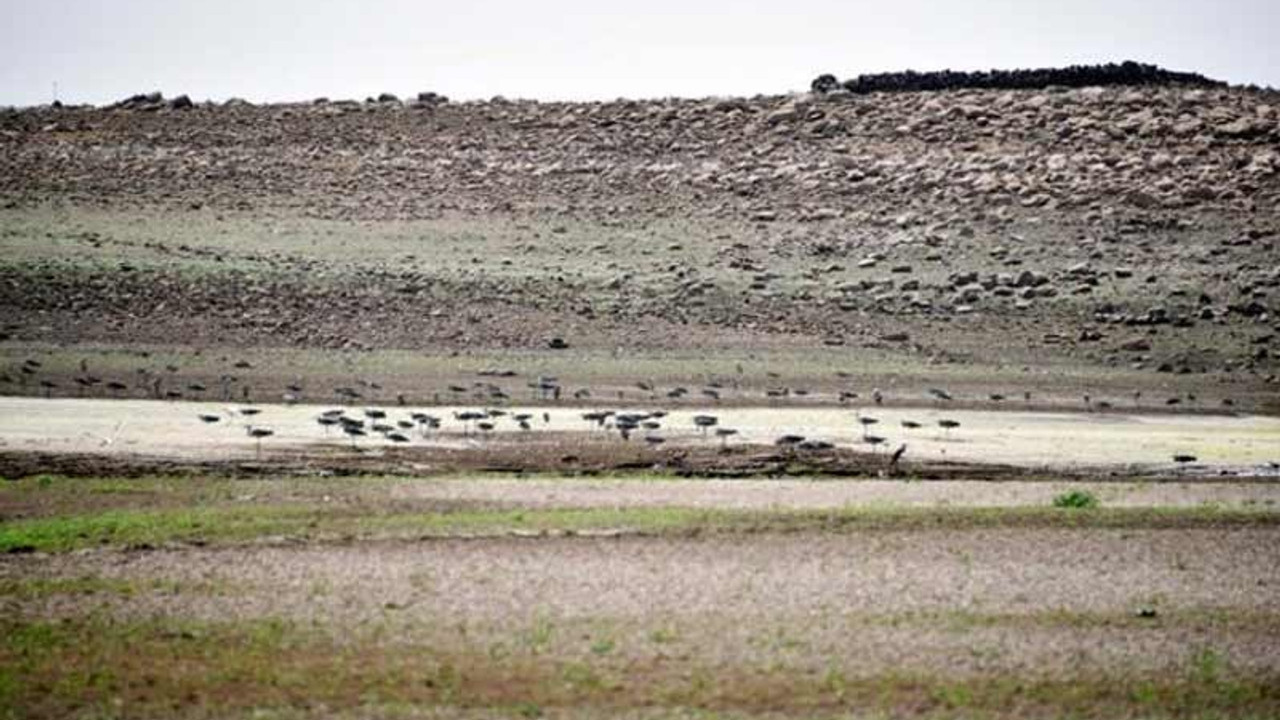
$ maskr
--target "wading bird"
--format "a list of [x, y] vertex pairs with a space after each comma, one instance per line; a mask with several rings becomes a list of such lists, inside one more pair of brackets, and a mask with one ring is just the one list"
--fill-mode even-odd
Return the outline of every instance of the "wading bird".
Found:
[[940, 419], [938, 422], [939, 426], [944, 429], [944, 434], [948, 437], [951, 430], [960, 426], [960, 422], [950, 419]]
[[356, 438], [366, 436], [366, 432], [362, 428], [362, 424], [348, 423], [343, 423], [342, 427], [343, 431], [351, 440], [352, 448], [356, 449]]
[[718, 423], [718, 417], [707, 415], [698, 415], [693, 417], [693, 422], [701, 431], [704, 436], [709, 428], [716, 426]]
[[890, 457], [889, 466], [892, 469], [896, 469], [899, 462], [907, 450], [907, 446], [904, 442], [900, 447], [896, 449]]
[[864, 438], [867, 436], [870, 426], [878, 423], [879, 419], [872, 417], [859, 414], [857, 416], [857, 421], [862, 425]]
[[256, 456], [260, 458], [262, 439], [274, 435], [274, 430], [263, 427], [247, 426], [247, 434], [256, 440]]
[[1185, 472], [1186, 465], [1196, 462], [1198, 458], [1194, 455], [1181, 453], [1173, 455], [1173, 461], [1179, 465], [1179, 472]]
[[726, 449], [728, 438], [738, 434], [738, 430], [730, 428], [721, 427], [716, 429], [715, 434], [721, 439], [722, 449]]

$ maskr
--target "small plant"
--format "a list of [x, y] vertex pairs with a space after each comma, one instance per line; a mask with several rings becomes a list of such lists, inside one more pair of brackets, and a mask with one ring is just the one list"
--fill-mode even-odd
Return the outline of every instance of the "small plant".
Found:
[[570, 685], [583, 689], [597, 690], [605, 687], [605, 681], [596, 671], [586, 664], [577, 662], [570, 662], [563, 667], [561, 673], [563, 680]]
[[1218, 652], [1211, 648], [1202, 648], [1194, 651], [1190, 659], [1190, 674], [1196, 680], [1206, 685], [1216, 685], [1221, 677], [1224, 663], [1223, 658]]
[[514, 709], [521, 718], [534, 719], [543, 717], [543, 710], [538, 704], [531, 702], [523, 702], [517, 704]]
[[665, 644], [675, 642], [678, 638], [678, 634], [673, 628], [663, 627], [651, 630], [649, 637], [652, 642], [659, 644]]
[[829, 665], [826, 672], [821, 681], [821, 688], [826, 691], [834, 695], [837, 699], [842, 701], [845, 697], [849, 688], [849, 683], [847, 678], [843, 672], [837, 667], [833, 665]]
[[1100, 503], [1096, 496], [1087, 491], [1075, 490], [1060, 494], [1053, 499], [1053, 506], [1060, 508], [1086, 509], [1098, 507]]
[[531, 653], [536, 655], [546, 650], [550, 643], [555, 629], [554, 625], [549, 618], [540, 615], [535, 618], [532, 626], [525, 636], [525, 644]]

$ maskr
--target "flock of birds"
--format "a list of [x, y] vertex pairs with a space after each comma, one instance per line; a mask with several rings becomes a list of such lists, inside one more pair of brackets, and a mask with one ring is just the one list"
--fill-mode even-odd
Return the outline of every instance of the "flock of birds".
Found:
[[[327, 435], [338, 433], [347, 437], [355, 450], [361, 437], [377, 436], [395, 444], [411, 443], [415, 436], [423, 440], [452, 428], [464, 437], [477, 435], [483, 437], [500, 430], [532, 431], [536, 424], [547, 429], [552, 423], [551, 412], [517, 412], [496, 408], [452, 411], [453, 424], [446, 428], [448, 418], [419, 411], [410, 412], [400, 417], [392, 417], [387, 409], [370, 407], [357, 412], [346, 408], [325, 409], [315, 416], [314, 421]], [[669, 429], [670, 414], [664, 410], [629, 412], [610, 410], [591, 410], [579, 413], [589, 432], [601, 432], [627, 442], [637, 438], [647, 445], [655, 447], [665, 444], [669, 439], [663, 432]], [[208, 425], [241, 423], [247, 435], [255, 440], [257, 453], [261, 454], [262, 440], [276, 435], [274, 429], [256, 422], [263, 409], [256, 406], [225, 410], [225, 414], [200, 413], [198, 419]], [[707, 439], [714, 437], [726, 450], [731, 439], [740, 434], [738, 429], [722, 425], [720, 416], [709, 414], [692, 415], [690, 430]], [[775, 438], [774, 445], [793, 451], [822, 451], [835, 449], [835, 443], [794, 434], [785, 434]], [[861, 442], [869, 446], [874, 454], [888, 439], [871, 432], [872, 428], [880, 423], [879, 419], [859, 411], [855, 416], [856, 424], [861, 426]], [[961, 425], [959, 421], [943, 418], [936, 423], [946, 437]], [[888, 457], [889, 466], [896, 466], [907, 450], [907, 443], [902, 443]], [[905, 431], [922, 430], [925, 424], [911, 420], [901, 420], [901, 426]]]
[[[358, 415], [346, 409], [325, 410], [315, 420], [327, 432], [341, 432], [356, 448], [358, 439], [376, 434], [393, 443], [410, 443], [415, 434], [423, 439], [444, 427], [445, 418], [418, 411], [393, 421], [384, 409], [368, 408]], [[626, 442], [638, 435], [647, 445], [658, 446], [668, 441], [662, 434], [667, 411], [630, 412], [591, 410], [580, 415], [592, 428], [613, 432]], [[731, 393], [740, 400], [747, 396], [736, 380], [711, 377], [699, 389], [677, 386], [664, 390], [645, 380], [634, 384], [642, 399], [717, 404]], [[202, 382], [177, 382], [178, 366], [165, 365], [166, 374], [138, 368], [139, 383], [153, 399], [204, 399], [215, 391]], [[539, 419], [533, 412], [513, 412], [501, 409], [455, 411], [452, 418], [461, 425], [463, 435], [490, 435], [505, 419], [521, 430], [530, 431]], [[504, 404], [512, 400], [510, 392], [492, 381], [478, 381], [469, 386], [453, 384], [433, 394], [432, 402]], [[580, 402], [598, 400], [588, 387], [569, 392], [555, 376], [540, 376], [526, 384], [532, 400], [559, 402], [568, 397]], [[252, 422], [262, 409], [245, 406], [227, 415], [200, 414], [200, 420], [210, 425], [239, 417], [260, 454], [262, 441], [276, 434], [272, 428]], [[80, 361], [80, 373], [73, 378], [81, 395], [101, 387], [117, 398], [132, 391], [129, 385], [119, 380], [105, 380], [91, 372], [86, 360]], [[59, 388], [56, 381], [40, 375], [42, 362], [29, 358], [17, 367], [16, 374], [0, 373], [0, 383], [26, 383], [35, 378], [47, 397]], [[386, 393], [378, 382], [362, 380], [351, 386], [334, 387], [333, 394], [341, 401], [350, 404], [363, 400], [376, 402]], [[716, 415], [702, 414], [693, 416], [693, 426], [703, 437], [714, 436], [724, 448], [740, 431], [722, 425]], [[251, 388], [233, 375], [221, 375], [216, 390], [223, 401], [253, 402]], [[835, 446], [830, 442], [787, 433], [774, 440], [782, 448], [811, 451], [829, 450]], [[859, 410], [854, 417], [862, 429], [861, 440], [874, 452], [889, 439], [872, 431], [881, 421]], [[804, 388], [777, 386], [764, 389], [765, 400], [809, 399], [814, 394]], [[307, 400], [302, 380], [288, 384], [280, 398], [288, 405]], [[1086, 392], [1081, 398], [1087, 412], [1103, 412], [1116, 407], [1111, 400], [1096, 399]], [[955, 397], [943, 388], [930, 388], [927, 395], [940, 406], [950, 405]], [[1165, 398], [1165, 406], [1198, 403], [1198, 397], [1192, 393]], [[863, 399], [857, 391], [840, 390], [836, 396], [841, 406]], [[944, 418], [936, 422], [945, 437], [961, 425], [957, 420]], [[876, 407], [884, 405], [885, 394], [876, 387], [866, 397]], [[906, 432], [921, 430], [925, 424], [904, 418], [900, 424]], [[1179, 466], [1198, 461], [1194, 455], [1182, 453], [1172, 456]], [[985, 399], [998, 405], [1012, 399], [1008, 394], [990, 393]], [[510, 378], [518, 375], [512, 371], [483, 371], [480, 376]], [[895, 465], [907, 449], [904, 442], [890, 455], [890, 463]], [[1131, 395], [1134, 408], [1141, 407], [1144, 393], [1135, 390]], [[235, 369], [248, 370], [253, 366], [244, 360], [234, 362]], [[1024, 390], [1020, 398], [1030, 407], [1033, 393]], [[551, 413], [541, 412], [541, 423], [550, 426]], [[394, 398], [401, 407], [409, 403], [402, 393]], [[627, 399], [627, 391], [614, 390], [618, 401]], [[835, 372], [842, 381], [853, 377], [849, 372]], [[781, 380], [778, 373], [768, 372], [770, 382]], [[1225, 408], [1235, 405], [1228, 397], [1221, 402]]]
[[[165, 365], [162, 372], [149, 368], [138, 368], [133, 386], [119, 379], [106, 379], [90, 370], [87, 360], [80, 360], [80, 372], [71, 378], [78, 396], [104, 391], [110, 397], [134, 397], [140, 392], [153, 399], [172, 400], [188, 399], [254, 402], [254, 389], [234, 374], [221, 374], [213, 386], [200, 381], [180, 381], [177, 376], [181, 368], [174, 364]], [[711, 376], [699, 387], [675, 386], [664, 390], [651, 381], [635, 382], [634, 390], [613, 389], [607, 400], [621, 402], [638, 399], [650, 402], [718, 404], [729, 396], [740, 401], [754, 399], [736, 378]], [[450, 384], [442, 391], [432, 392], [431, 403], [460, 405], [469, 402], [500, 405], [511, 401], [513, 391], [490, 381], [478, 381], [468, 385]], [[586, 387], [570, 390], [555, 376], [540, 376], [526, 383], [530, 400], [560, 402], [567, 399], [582, 402], [603, 400], [605, 396]], [[42, 362], [29, 358], [11, 371], [0, 372], [0, 384], [25, 384], [34, 380], [48, 398], [62, 389], [56, 380], [41, 376]], [[779, 373], [766, 372], [768, 386], [762, 391], [765, 402], [817, 400], [821, 394], [807, 388], [782, 385]], [[388, 395], [377, 381], [359, 380], [352, 386], [333, 387], [333, 394], [340, 402], [381, 401]], [[272, 397], [289, 404], [316, 399], [308, 396], [301, 378], [286, 385], [283, 393]], [[1085, 411], [1102, 412], [1117, 408], [1117, 401], [1081, 395]], [[1197, 405], [1199, 400], [1194, 393], [1164, 397], [1163, 406]], [[861, 393], [844, 388], [833, 393], [841, 406], [863, 400]], [[1013, 394], [988, 393], [985, 398], [967, 398], [1000, 406], [1015, 399]], [[937, 402], [948, 403], [955, 398], [943, 388], [930, 388], [927, 395]], [[876, 406], [883, 405], [887, 395], [875, 387], [865, 396]], [[518, 374], [512, 371], [481, 371], [483, 377], [515, 378]], [[1142, 408], [1144, 397], [1141, 390], [1130, 395], [1134, 409]], [[1034, 394], [1027, 390], [1020, 393], [1023, 403], [1030, 408]], [[249, 370], [253, 366], [246, 360], [235, 361], [235, 370]], [[854, 374], [839, 370], [834, 375], [842, 382], [851, 380]], [[400, 406], [408, 405], [410, 400], [400, 393], [393, 398]], [[1222, 407], [1234, 407], [1233, 399], [1223, 398]], [[736, 370], [740, 377], [745, 371], [740, 364]]]
[[[375, 435], [395, 444], [409, 444], [415, 435], [424, 440], [434, 434], [445, 432], [445, 418], [417, 410], [397, 419], [390, 417], [386, 409], [370, 407], [357, 414], [344, 408], [326, 409], [315, 416], [315, 422], [328, 435], [337, 431], [349, 438], [353, 449], [358, 449], [357, 439]], [[669, 438], [661, 434], [670, 416], [667, 411], [623, 412], [608, 410], [592, 410], [579, 414], [591, 432], [615, 433], [624, 443], [639, 435], [645, 444], [654, 447], [664, 445]], [[537, 423], [548, 428], [552, 422], [551, 412], [514, 412], [497, 408], [452, 411], [452, 418], [464, 437], [476, 435], [483, 437], [502, 429], [504, 420], [523, 432], [531, 431]], [[255, 440], [256, 456], [261, 457], [263, 439], [275, 436], [274, 429], [254, 422], [263, 410], [257, 406], [225, 410], [225, 415], [201, 413], [198, 420], [208, 425], [241, 421], [247, 436]], [[722, 450], [727, 450], [730, 439], [738, 435], [740, 430], [722, 425], [717, 415], [698, 414], [691, 417], [692, 429], [705, 438], [713, 436], [718, 439]], [[813, 439], [798, 434], [784, 434], [773, 440], [776, 446], [785, 450], [816, 452], [834, 450], [835, 444], [827, 440]], [[888, 439], [871, 431], [882, 422], [878, 418], [858, 411], [854, 416], [856, 424], [861, 426], [861, 442], [869, 446], [874, 454]], [[935, 422], [945, 438], [962, 425], [958, 420], [941, 417]], [[909, 446], [904, 441], [886, 458], [890, 469], [896, 468]], [[1199, 459], [1193, 454], [1177, 453], [1171, 459], [1181, 468]], [[907, 432], [924, 430], [925, 423], [903, 418], [899, 425]]]

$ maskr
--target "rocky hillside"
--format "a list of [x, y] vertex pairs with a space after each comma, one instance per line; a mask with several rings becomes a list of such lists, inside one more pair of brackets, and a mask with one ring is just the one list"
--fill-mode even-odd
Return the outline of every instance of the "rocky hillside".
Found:
[[860, 228], [891, 224], [908, 229], [1023, 212], [1076, 213], [1092, 224], [1113, 213], [1157, 214], [1161, 222], [1189, 221], [1206, 213], [1227, 213], [1243, 225], [1271, 228], [1280, 188], [1280, 100], [1276, 95], [1239, 90], [1166, 87], [1030, 91], [990, 91], [563, 104], [496, 100], [475, 103], [331, 102], [273, 106], [140, 103], [126, 109], [46, 108], [0, 113], [0, 194], [8, 204], [30, 204], [53, 196], [110, 204], [148, 203], [292, 209], [324, 217], [404, 218], [457, 210], [487, 213], [544, 209], [595, 214], [649, 212], [825, 222]]
[[[9, 218], [30, 219], [47, 207], [146, 214], [170, 221], [145, 237], [98, 226], [68, 234], [72, 246], [109, 258], [126, 246], [151, 259], [126, 278], [97, 268], [89, 278], [13, 259], [0, 271], [0, 310], [15, 320], [5, 330], [14, 338], [108, 341], [123, 336], [154, 342], [197, 331], [171, 309], [188, 307], [201, 324], [191, 343], [339, 347], [545, 347], [548, 337], [565, 337], [573, 347], [700, 345], [709, 336], [752, 348], [760, 342], [894, 348], [942, 362], [1034, 357], [1183, 373], [1240, 372], [1274, 380], [1280, 265], [1280, 96], [1261, 90], [1172, 86], [807, 95], [726, 99], [552, 103], [502, 100], [455, 103], [436, 97], [258, 106], [239, 101], [214, 105], [142, 95], [114, 108], [43, 108], [0, 112], [0, 204]], [[206, 237], [183, 232], [191, 213], [254, 226], [293, 220], [359, 221], [368, 252], [348, 259], [278, 242], [279, 228], [258, 233], [220, 226]], [[413, 252], [394, 251], [377, 233], [406, 223], [429, 236], [447, 225], [473, 245], [430, 241]], [[10, 244], [28, 249], [43, 243], [39, 223], [19, 231], [11, 220]], [[193, 277], [174, 275], [176, 258], [217, 268]], [[242, 243], [213, 247], [211, 237], [239, 232]], [[389, 298], [429, 298], [430, 312]]]

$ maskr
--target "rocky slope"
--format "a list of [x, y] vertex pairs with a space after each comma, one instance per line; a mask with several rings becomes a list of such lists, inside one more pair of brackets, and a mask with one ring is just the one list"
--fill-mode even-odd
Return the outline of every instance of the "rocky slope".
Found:
[[895, 225], [908, 228], [1000, 217], [1019, 210], [1076, 211], [1095, 224], [1109, 212], [1158, 212], [1167, 225], [1208, 212], [1227, 212], [1271, 230], [1279, 185], [1280, 101], [1273, 93], [1173, 88], [1094, 88], [1066, 91], [989, 91], [569, 104], [501, 101], [454, 104], [382, 102], [253, 107], [242, 103], [174, 109], [163, 103], [120, 109], [68, 108], [0, 113], [0, 191], [9, 203], [27, 203], [52, 195], [108, 202], [208, 203], [222, 207], [283, 207], [329, 217], [398, 218], [458, 209], [479, 212], [540, 208], [600, 213], [652, 210], [736, 217], [834, 222], [855, 228]]
[[[43, 261], [7, 261], [0, 288], [8, 335], [20, 339], [102, 340], [122, 336], [164, 340], [192, 323], [151, 312], [159, 304], [205, 321], [193, 342], [334, 347], [542, 347], [553, 334], [580, 345], [698, 346], [698, 333], [728, 335], [741, 345], [783, 336], [796, 343], [891, 346], [945, 360], [972, 356], [994, 362], [1019, 353], [1176, 372], [1241, 372], [1274, 381], [1277, 291], [1280, 286], [1280, 95], [1256, 90], [1169, 86], [855, 94], [566, 104], [502, 100], [450, 104], [439, 98], [258, 106], [236, 101], [217, 106], [141, 96], [115, 108], [42, 108], [0, 113], [0, 203], [13, 219], [51, 207], [146, 213], [176, 223], [195, 213], [256, 221], [320, 218], [372, 228], [449, 221], [478, 236], [475, 254], [453, 257], [430, 243], [415, 253], [339, 263], [294, 250], [241, 256], [238, 267], [193, 279], [160, 262], [123, 280], [110, 268], [69, 275]], [[149, 241], [169, 255], [217, 252], [172, 240], [168, 228]], [[93, 231], [68, 237], [111, 258], [112, 233]], [[524, 233], [497, 248], [483, 243], [499, 221]], [[431, 312], [386, 301], [406, 295], [428, 298]], [[30, 248], [39, 235], [12, 230], [7, 243]], [[338, 278], [316, 289], [315, 276]]]

